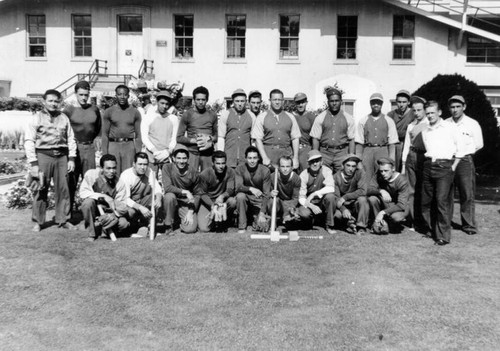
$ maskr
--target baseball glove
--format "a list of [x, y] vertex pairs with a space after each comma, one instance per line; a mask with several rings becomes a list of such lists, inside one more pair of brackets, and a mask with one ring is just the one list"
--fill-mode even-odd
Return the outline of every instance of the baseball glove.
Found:
[[95, 222], [95, 226], [101, 226], [103, 230], [107, 230], [112, 228], [113, 227], [118, 224], [118, 219], [115, 214], [111, 213], [106, 213], [96, 218]]
[[212, 143], [211, 136], [206, 134], [197, 134], [197, 136], [196, 140], [199, 151], [202, 151], [210, 148], [211, 146], [212, 148]]
[[351, 216], [347, 221], [347, 227], [346, 231], [349, 233], [356, 233], [356, 220], [355, 218]]
[[37, 177], [33, 177], [31, 173], [32, 172], [28, 172], [28, 176], [26, 180], [26, 185], [32, 192], [36, 192], [42, 190], [44, 186], [43, 187], [44, 181], [44, 174], [43, 172], [39, 172]]
[[252, 226], [254, 231], [261, 232], [268, 232], [270, 228], [270, 222], [271, 218], [263, 213], [259, 213], [259, 215], [254, 216], [253, 226]]
[[389, 233], [389, 228], [387, 222], [384, 220], [379, 221], [381, 222], [374, 222], [372, 229], [373, 233], [381, 235], [385, 235]]
[[283, 218], [283, 223], [291, 222], [299, 220], [300, 218], [296, 209], [297, 208], [291, 208], [288, 210], [288, 214], [284, 215]]

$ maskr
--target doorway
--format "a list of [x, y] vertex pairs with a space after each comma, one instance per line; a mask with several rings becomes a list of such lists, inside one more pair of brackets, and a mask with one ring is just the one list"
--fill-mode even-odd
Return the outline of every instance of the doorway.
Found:
[[143, 14], [119, 14], [117, 17], [117, 58], [118, 74], [129, 74], [136, 75], [142, 62], [144, 56], [143, 49]]

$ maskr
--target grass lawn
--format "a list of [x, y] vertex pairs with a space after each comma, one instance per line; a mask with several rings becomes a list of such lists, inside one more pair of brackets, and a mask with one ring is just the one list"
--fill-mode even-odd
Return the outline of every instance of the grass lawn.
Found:
[[492, 201], [476, 205], [481, 234], [470, 237], [454, 229], [451, 246], [435, 247], [433, 242], [407, 230], [398, 235], [355, 237], [342, 232], [332, 237], [325, 233], [326, 239], [273, 243], [234, 233], [162, 236], [153, 242], [139, 239], [122, 239], [115, 243], [101, 239], [93, 243], [85, 242], [86, 232], [69, 232], [52, 227], [36, 234], [31, 233], [30, 212], [1, 209], [0, 250], [0, 337], [2, 350], [381, 350], [498, 350], [500, 346], [500, 258], [498, 202]]

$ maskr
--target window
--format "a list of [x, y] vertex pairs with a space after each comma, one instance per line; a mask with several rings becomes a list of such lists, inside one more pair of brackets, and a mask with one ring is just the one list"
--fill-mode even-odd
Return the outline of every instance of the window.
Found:
[[46, 57], [46, 22], [45, 15], [27, 15], [28, 49], [28, 57]]
[[409, 60], [413, 59], [413, 47], [415, 38], [414, 34], [415, 28], [415, 17], [407, 15], [395, 15], [393, 22], [393, 60]]
[[191, 59], [193, 56], [193, 39], [194, 19], [194, 15], [174, 15], [175, 37], [175, 57], [181, 59]]
[[298, 58], [299, 52], [299, 39], [300, 19], [300, 15], [280, 15], [280, 59]]
[[357, 16], [338, 16], [337, 46], [337, 59], [356, 59], [356, 52], [357, 30]]
[[120, 33], [142, 33], [143, 27], [143, 20], [142, 15], [122, 15], [118, 16], [118, 29]]
[[245, 37], [246, 31], [246, 15], [227, 15], [226, 18], [227, 44], [227, 58], [245, 58], [245, 45], [246, 41]]
[[73, 15], [72, 18], [73, 34], [74, 56], [77, 57], [92, 57], [92, 48], [91, 25], [91, 15]]
[[[472, 34], [468, 34], [467, 39], [467, 62], [478, 63], [496, 63], [500, 62], [500, 44], [490, 40]], [[495, 34], [500, 34], [500, 19], [488, 18], [487, 20], [483, 19], [469, 20], [469, 25], [482, 29]]]

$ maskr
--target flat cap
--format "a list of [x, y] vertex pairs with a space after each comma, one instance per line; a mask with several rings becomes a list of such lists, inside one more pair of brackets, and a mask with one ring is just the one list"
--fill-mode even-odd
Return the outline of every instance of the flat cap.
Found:
[[232, 98], [233, 99], [235, 98], [233, 97], [240, 96], [245, 96], [245, 97], [247, 96], [244, 90], [240, 88], [238, 89], [237, 89], [233, 92], [231, 96]]
[[426, 99], [415, 95], [410, 97], [410, 100], [412, 104], [417, 103], [421, 103], [425, 104], [427, 102]]
[[409, 92], [409, 91], [402, 89], [401, 91], [400, 89], [396, 95], [396, 97], [400, 96], [404, 96], [408, 98], [409, 100], [411, 96]]
[[448, 99], [448, 104], [449, 104], [454, 101], [457, 101], [463, 103], [461, 104], [465, 104], [465, 100], [463, 96], [459, 95], [456, 95], [452, 96], [452, 97]]
[[251, 90], [248, 96], [250, 98], [251, 98], [255, 96], [262, 97], [262, 95], [260, 91], [256, 90]]
[[378, 158], [377, 163], [378, 165], [387, 164], [391, 164], [389, 165], [395, 166], [395, 161], [391, 158], [388, 157]]
[[361, 158], [354, 154], [347, 154], [342, 161], [342, 164], [344, 164], [349, 161], [356, 161], [354, 162], [359, 163], [361, 160]]
[[298, 102], [300, 101], [307, 100], [307, 95], [304, 93], [301, 92], [297, 93], [294, 97], [294, 102]]
[[342, 95], [341, 91], [335, 88], [331, 88], [327, 90], [326, 93], [327, 98], [328, 98], [333, 95], [339, 95], [337, 96], [342, 97]]
[[308, 162], [315, 159], [322, 158], [322, 154], [317, 150], [312, 150], [308, 152]]
[[377, 93], [373, 93], [370, 97], [370, 101], [374, 101], [376, 100], [384, 102], [382, 101], [384, 101], [383, 97], [381, 93], [375, 92]]
[[188, 158], [189, 156], [189, 151], [185, 145], [181, 144], [177, 144], [172, 153], [173, 156], [175, 157], [178, 152], [183, 151], [188, 154]]
[[170, 92], [166, 90], [160, 90], [156, 95], [156, 99], [159, 99], [161, 97], [165, 97], [169, 99], [172, 99], [172, 96]]

